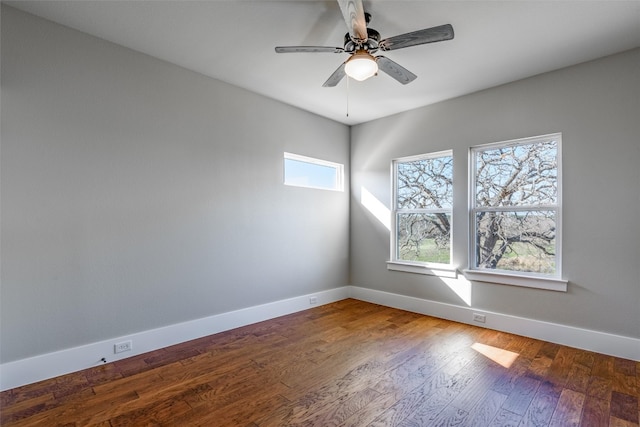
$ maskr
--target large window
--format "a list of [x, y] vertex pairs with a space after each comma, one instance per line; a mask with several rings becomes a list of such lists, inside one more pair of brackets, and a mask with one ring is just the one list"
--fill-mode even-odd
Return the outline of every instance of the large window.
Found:
[[393, 197], [392, 236], [392, 262], [396, 262], [428, 266], [432, 264], [451, 264], [451, 243], [453, 192], [453, 159], [451, 151], [393, 160]]
[[500, 273], [519, 276], [559, 278], [561, 274], [560, 255], [561, 203], [561, 176], [560, 172], [561, 134], [554, 134], [545, 136], [479, 146], [471, 149], [471, 186], [470, 190], [471, 216], [471, 245], [470, 258], [471, 270]]

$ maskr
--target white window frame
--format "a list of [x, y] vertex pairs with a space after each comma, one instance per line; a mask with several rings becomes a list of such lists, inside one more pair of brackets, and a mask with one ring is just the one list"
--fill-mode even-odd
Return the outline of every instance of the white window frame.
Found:
[[[283, 163], [283, 185], [299, 187], [344, 192], [344, 165], [342, 164], [292, 153], [284, 152]], [[319, 166], [328, 167], [334, 169], [336, 174], [335, 185], [334, 187], [329, 187], [306, 185], [299, 183], [286, 182], [286, 159]]]
[[451, 157], [453, 160], [453, 150], [442, 151], [411, 156], [393, 159], [391, 163], [391, 178], [392, 200], [391, 220], [390, 259], [387, 263], [388, 270], [453, 278], [457, 278], [457, 270], [453, 265], [453, 207], [442, 209], [422, 209], [410, 210], [411, 212], [434, 213], [448, 213], [451, 218], [450, 243], [450, 250], [449, 263], [439, 263], [399, 260], [397, 256], [397, 223], [398, 213], [409, 211], [404, 210], [399, 210], [397, 206], [397, 180], [398, 164], [443, 157]]
[[[469, 268], [463, 271], [466, 278], [470, 280], [544, 289], [567, 292], [567, 280], [562, 280], [562, 262], [561, 258], [562, 248], [562, 133], [544, 135], [480, 145], [470, 148], [469, 163]], [[476, 154], [485, 150], [520, 145], [529, 145], [552, 140], [557, 141], [557, 191], [556, 204], [546, 204], [512, 207], [476, 207]], [[556, 244], [555, 259], [556, 269], [554, 274], [548, 274], [502, 270], [491, 270], [476, 268], [476, 216], [479, 211], [510, 212], [521, 211], [533, 211], [535, 210], [550, 210], [555, 212], [556, 230], [555, 240]]]

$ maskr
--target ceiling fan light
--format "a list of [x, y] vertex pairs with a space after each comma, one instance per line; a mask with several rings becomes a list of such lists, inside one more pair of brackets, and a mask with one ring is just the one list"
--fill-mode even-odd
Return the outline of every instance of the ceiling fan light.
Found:
[[361, 50], [353, 54], [345, 64], [345, 73], [350, 77], [358, 81], [363, 81], [375, 75], [378, 71], [378, 66], [374, 57], [365, 51]]

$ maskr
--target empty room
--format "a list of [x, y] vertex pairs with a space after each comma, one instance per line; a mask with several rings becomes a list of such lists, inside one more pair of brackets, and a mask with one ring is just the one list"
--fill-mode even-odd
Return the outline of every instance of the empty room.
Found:
[[537, 1], [259, 0], [0, 1], [0, 426], [523, 426], [640, 427], [640, 1]]

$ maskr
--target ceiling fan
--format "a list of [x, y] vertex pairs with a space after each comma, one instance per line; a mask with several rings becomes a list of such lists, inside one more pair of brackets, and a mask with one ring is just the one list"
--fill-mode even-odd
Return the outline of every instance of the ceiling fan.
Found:
[[321, 53], [347, 53], [351, 55], [345, 62], [338, 67], [323, 85], [323, 87], [334, 87], [347, 75], [357, 80], [362, 81], [377, 74], [380, 69], [402, 84], [407, 84], [416, 79], [416, 75], [385, 56], [373, 56], [378, 50], [385, 51], [396, 50], [407, 47], [454, 39], [453, 26], [447, 24], [403, 34], [380, 40], [380, 34], [376, 30], [367, 27], [372, 15], [364, 12], [362, 0], [338, 0], [344, 18], [349, 32], [345, 35], [343, 47], [312, 46], [280, 46], [275, 48], [276, 53], [300, 53], [304, 52]]

